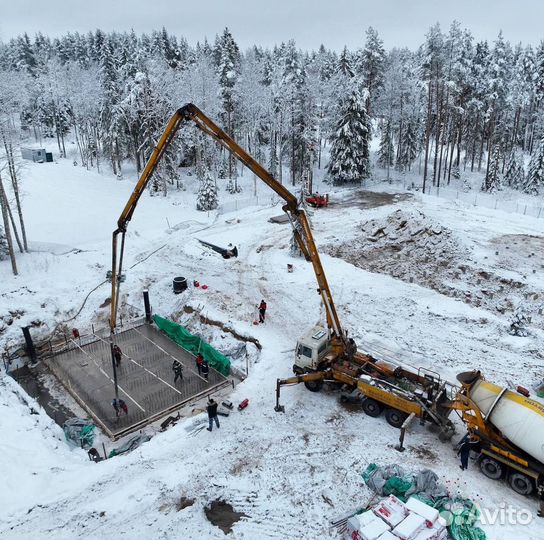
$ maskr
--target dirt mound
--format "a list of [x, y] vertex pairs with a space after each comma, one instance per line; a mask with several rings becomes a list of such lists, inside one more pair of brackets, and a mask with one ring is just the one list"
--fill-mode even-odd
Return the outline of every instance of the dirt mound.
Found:
[[436, 281], [432, 278], [439, 272], [443, 274], [445, 269], [456, 267], [459, 260], [469, 257], [469, 252], [457, 242], [450, 230], [432, 221], [420, 212], [407, 212], [398, 210], [383, 219], [373, 219], [362, 224], [360, 237], [353, 243], [345, 244], [329, 250], [331, 254], [345, 258], [351, 262], [371, 271], [385, 273], [410, 282], [419, 282]]
[[250, 517], [243, 513], [236, 512], [230, 504], [220, 499], [211, 502], [211, 504], [204, 509], [207, 519], [214, 525], [220, 528], [225, 534], [229, 534], [232, 530], [232, 526], [243, 517]]
[[343, 259], [359, 267], [373, 272], [386, 274], [410, 283], [415, 283], [476, 306], [502, 313], [513, 312], [517, 301], [523, 297], [536, 319], [541, 316], [542, 291], [533, 291], [522, 281], [498, 275], [488, 268], [484, 269], [471, 259], [471, 250], [460, 242], [452, 231], [417, 211], [407, 212], [399, 209], [385, 218], [370, 220], [361, 224], [360, 234], [356, 240], [339, 245], [329, 245], [324, 248], [330, 254]]

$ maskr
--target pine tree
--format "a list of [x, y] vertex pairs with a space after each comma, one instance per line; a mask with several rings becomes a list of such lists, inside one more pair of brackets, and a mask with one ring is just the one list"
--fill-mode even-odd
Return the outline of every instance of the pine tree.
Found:
[[388, 120], [382, 128], [381, 135], [379, 150], [379, 155], [378, 162], [380, 166], [384, 168], [388, 168], [393, 165], [394, 161], [394, 153], [392, 137], [391, 123]]
[[504, 181], [507, 186], [513, 189], [518, 190], [522, 190], [524, 186], [525, 176], [523, 166], [519, 157], [516, 152], [513, 152], [507, 166], [504, 176]]
[[544, 138], [543, 136], [538, 147], [534, 152], [529, 165], [527, 176], [524, 186], [523, 191], [532, 194], [537, 195], [541, 192], [544, 185]]
[[[236, 112], [237, 112], [238, 101], [235, 87], [237, 83], [240, 70], [241, 57], [238, 46], [228, 28], [225, 29], [221, 37], [217, 37], [214, 56], [217, 67], [217, 72], [219, 79], [220, 90], [223, 108], [222, 119], [228, 135], [233, 136], [236, 129], [238, 120]], [[228, 159], [229, 167], [229, 177], [235, 178], [235, 165], [233, 156], [229, 155]]]
[[456, 164], [455, 164], [452, 166], [451, 175], [454, 179], [460, 179], [460, 169], [458, 165]]
[[233, 180], [233, 178], [229, 178], [227, 183], [226, 190], [228, 193], [233, 194], [242, 192], [242, 188], [238, 183]]
[[485, 178], [481, 189], [486, 192], [493, 193], [501, 189], [501, 157], [500, 145], [496, 144], [490, 152], [488, 169], [488, 173]]
[[345, 77], [353, 77], [354, 75], [352, 64], [351, 56], [349, 52], [345, 46], [339, 58], [337, 68], [337, 72], [341, 75]]
[[308, 87], [308, 79], [305, 64], [305, 60], [296, 48], [295, 43], [292, 39], [286, 46], [283, 52], [283, 66], [281, 83], [286, 107], [285, 113], [288, 121], [287, 130], [287, 147], [289, 155], [291, 182], [295, 186], [296, 180], [311, 172], [314, 160], [313, 149], [316, 145], [315, 134], [315, 111], [313, 105], [313, 100]]
[[363, 95], [356, 87], [341, 102], [339, 108], [340, 117], [337, 123], [335, 132], [331, 138], [332, 143], [329, 163], [327, 167], [328, 175], [335, 184], [362, 182], [370, 176], [369, 150], [370, 132], [370, 120], [367, 114], [365, 106], [366, 95]]
[[525, 326], [530, 322], [530, 318], [527, 315], [526, 311], [523, 305], [520, 304], [516, 309], [512, 318], [509, 331], [510, 334], [515, 336], [524, 337], [528, 336], [528, 332]]
[[212, 176], [211, 172], [207, 166], [202, 166], [199, 171], [200, 186], [198, 191], [196, 209], [200, 211], [206, 211], [215, 210], [218, 206], [218, 192], [216, 184]]
[[27, 71], [30, 75], [35, 75], [37, 64], [33, 48], [30, 42], [29, 36], [25, 33], [24, 35], [17, 38], [17, 43], [16, 47], [17, 53], [17, 69]]
[[402, 150], [397, 163], [400, 170], [404, 170], [406, 169], [410, 170], [411, 166], [417, 155], [418, 147], [418, 143], [414, 127], [412, 122], [409, 122], [403, 134]]
[[386, 54], [383, 46], [383, 42], [379, 37], [377, 31], [370, 27], [366, 30], [366, 38], [365, 47], [362, 53], [362, 68], [364, 84], [368, 91], [368, 96], [366, 104], [368, 111], [374, 110], [373, 102], [383, 84], [385, 63], [386, 63]]

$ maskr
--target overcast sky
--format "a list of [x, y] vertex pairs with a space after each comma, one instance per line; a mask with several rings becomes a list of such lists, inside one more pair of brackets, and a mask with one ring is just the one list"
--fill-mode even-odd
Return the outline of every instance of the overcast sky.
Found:
[[0, 39], [6, 41], [13, 36], [26, 32], [32, 36], [37, 32], [55, 36], [71, 31], [85, 32], [99, 28], [106, 30], [134, 30], [138, 33], [166, 27], [169, 32], [185, 36], [192, 45], [207, 36], [210, 41], [226, 26], [230, 28], [238, 44], [243, 48], [253, 44], [268, 46], [293, 38], [299, 47], [306, 49], [316, 48], [322, 43], [327, 47], [339, 50], [346, 44], [349, 48], [358, 48], [364, 40], [364, 31], [369, 26], [376, 28], [388, 48], [395, 46], [407, 46], [414, 49], [421, 43], [429, 26], [439, 21], [445, 30], [455, 18], [471, 30], [477, 39], [494, 40], [501, 28], [508, 41], [536, 44], [544, 37], [544, 2], [538, 0], [271, 0], [1, 0]]

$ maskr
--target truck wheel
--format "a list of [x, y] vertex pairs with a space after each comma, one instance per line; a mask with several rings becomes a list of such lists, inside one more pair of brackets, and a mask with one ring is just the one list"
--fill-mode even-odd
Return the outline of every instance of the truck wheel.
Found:
[[378, 417], [382, 414], [383, 406], [379, 402], [370, 398], [366, 398], [363, 402], [362, 407], [364, 412], [368, 415], [372, 417]]
[[511, 488], [516, 492], [521, 495], [528, 496], [533, 492], [534, 488], [534, 483], [532, 479], [525, 475], [521, 473], [517, 472], [512, 472], [509, 476], [508, 481]]
[[503, 465], [497, 461], [488, 457], [486, 457], [481, 460], [480, 464], [480, 468], [483, 474], [489, 478], [496, 480], [500, 479], [503, 475], [504, 471]]
[[385, 413], [386, 421], [392, 426], [400, 429], [408, 416], [407, 414], [403, 412], [396, 409], [390, 409], [386, 409]]
[[323, 385], [323, 381], [321, 380], [315, 380], [311, 381], [305, 381], [304, 384], [307, 389], [312, 392], [318, 392], [322, 389]]

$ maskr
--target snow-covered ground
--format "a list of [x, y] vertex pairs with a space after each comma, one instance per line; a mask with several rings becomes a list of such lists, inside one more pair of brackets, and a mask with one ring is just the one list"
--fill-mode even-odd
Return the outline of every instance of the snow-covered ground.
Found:
[[[305, 328], [323, 318], [311, 265], [289, 255], [289, 226], [269, 223], [267, 219], [281, 212], [280, 207], [254, 207], [219, 216], [195, 211], [194, 186], [166, 198], [144, 195], [128, 229], [125, 266], [127, 277], [122, 289], [125, 315], [142, 312], [141, 291], [148, 287], [155, 312], [206, 332], [194, 315], [201, 314], [261, 343], [261, 353], [252, 352], [248, 378], [233, 390], [231, 401], [251, 400], [248, 408], [222, 420], [220, 430], [194, 432], [205, 420], [203, 413], [183, 421], [130, 454], [94, 465], [82, 450], [69, 450], [60, 429], [4, 373], [0, 379], [0, 478], [0, 538], [222, 538], [224, 533], [208, 521], [203, 508], [220, 498], [247, 516], [234, 525], [231, 538], [335, 538], [328, 522], [371, 498], [359, 474], [370, 463], [402, 462], [408, 469], [432, 468], [454, 493], [463, 493], [491, 511], [512, 507], [516, 512], [526, 508], [535, 517], [537, 502], [517, 495], [504, 484], [488, 480], [473, 467], [461, 473], [451, 443], [441, 443], [427, 430], [417, 425], [407, 437], [407, 451], [401, 455], [393, 449], [399, 433], [382, 419], [373, 419], [340, 404], [336, 392], [309, 393], [302, 385], [282, 390], [285, 415], [273, 412], [275, 380], [291, 374], [293, 344]], [[532, 323], [529, 337], [511, 337], [507, 332], [511, 314], [498, 311], [490, 303], [478, 306], [442, 293], [420, 280], [369, 271], [361, 265], [323, 253], [322, 258], [343, 324], [362, 346], [390, 351], [402, 362], [434, 368], [453, 381], [455, 373], [478, 366], [490, 380], [533, 387], [543, 379], [542, 330]], [[61, 162], [57, 164], [29, 164], [25, 174], [25, 212], [32, 253], [18, 257], [20, 276], [11, 276], [9, 262], [1, 262], [0, 339], [2, 347], [20, 341], [20, 327], [34, 322], [33, 335], [44, 338], [57, 324], [74, 316], [88, 293], [102, 282], [109, 267], [111, 232], [135, 182], [120, 181]], [[544, 220], [418, 195], [370, 209], [336, 193], [336, 204], [311, 216], [317, 243], [327, 249], [360, 237], [364, 222], [384, 220], [399, 210], [407, 215], [418, 212], [447, 231], [466, 252], [467, 265], [514, 278], [539, 293], [543, 267], [527, 273], [527, 254], [510, 247], [506, 262], [496, 240], [505, 235], [544, 237]], [[109, 291], [106, 283], [91, 294], [80, 314], [66, 325], [84, 330], [106, 322]], [[542, 524], [536, 517], [527, 525], [483, 524], [490, 538], [542, 538]], [[239, 259], [227, 260], [201, 247], [199, 239], [222, 245], [232, 242], [239, 247]], [[208, 290], [191, 288], [179, 297], [172, 294], [171, 284], [176, 275], [207, 284]], [[208, 334], [218, 349], [232, 346], [232, 337], [216, 328]], [[254, 326], [255, 308], [262, 297], [268, 301], [267, 324]], [[194, 498], [194, 504], [180, 510], [180, 497]], [[245, 175], [245, 196], [252, 192], [253, 178]], [[294, 273], [287, 273], [287, 263], [294, 264]], [[472, 290], [482, 284], [466, 284]]]

